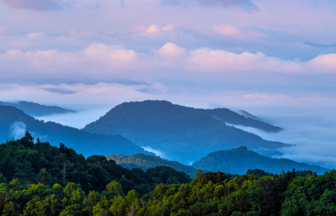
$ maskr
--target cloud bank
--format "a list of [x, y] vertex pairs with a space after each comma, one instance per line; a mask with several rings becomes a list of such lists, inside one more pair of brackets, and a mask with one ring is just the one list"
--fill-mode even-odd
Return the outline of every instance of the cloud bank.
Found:
[[[167, 43], [157, 50], [155, 50], [151, 53], [143, 53], [130, 49], [102, 44], [93, 43], [84, 49], [70, 52], [55, 50], [26, 51], [20, 50], [10, 50], [0, 54], [0, 70], [7, 73], [0, 73], [0, 79], [4, 82], [8, 81], [23, 80], [36, 82], [41, 80], [45, 82], [52, 80], [59, 82], [87, 82], [91, 81], [102, 82], [110, 81], [114, 79], [128, 79], [132, 77], [134, 81], [144, 81], [148, 82], [165, 78], [169, 72], [170, 77], [176, 76], [182, 79], [197, 79], [202, 80], [205, 76], [208, 79], [226, 79], [227, 75], [239, 73], [252, 74], [256, 76], [263, 74], [336, 74], [336, 54], [331, 54], [321, 55], [311, 60], [304, 62], [295, 60], [285, 61], [275, 57], [267, 56], [262, 53], [251, 53], [246, 51], [238, 54], [223, 50], [215, 50], [207, 48], [200, 48], [193, 50], [188, 50], [173, 43]], [[22, 68], [25, 69], [23, 74]]]

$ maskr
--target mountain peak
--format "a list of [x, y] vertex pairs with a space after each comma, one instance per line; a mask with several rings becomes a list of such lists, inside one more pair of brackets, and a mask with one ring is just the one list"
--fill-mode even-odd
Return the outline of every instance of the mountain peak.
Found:
[[85, 126], [84, 130], [93, 133], [116, 135], [114, 134], [120, 134], [135, 143], [141, 146], [149, 147], [154, 151], [160, 152], [161, 157], [179, 161], [186, 164], [196, 160], [210, 152], [247, 145], [255, 149], [263, 148], [269, 150], [267, 154], [274, 154], [275, 149], [289, 145], [277, 142], [266, 141], [255, 135], [225, 124], [227, 123], [252, 127], [270, 132], [276, 132], [282, 129], [258, 120], [249, 119], [237, 113], [225, 108], [213, 109], [197, 109], [173, 104], [167, 101], [156, 101], [148, 100], [140, 102], [130, 102], [121, 104], [113, 108], [105, 115], [96, 121]]

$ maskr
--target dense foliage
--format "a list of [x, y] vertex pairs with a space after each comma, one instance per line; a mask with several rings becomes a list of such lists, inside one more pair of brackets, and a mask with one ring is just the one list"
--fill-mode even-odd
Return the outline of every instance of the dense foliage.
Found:
[[98, 191], [102, 191], [108, 183], [114, 180], [120, 183], [124, 191], [127, 192], [133, 189], [137, 190], [141, 194], [145, 194], [151, 191], [157, 184], [164, 183], [186, 183], [192, 181], [185, 173], [176, 171], [168, 167], [158, 167], [154, 169], [148, 169], [146, 173], [141, 170], [141, 177], [134, 173], [139, 170], [132, 171], [118, 165], [112, 160], [108, 160], [103, 156], [92, 156], [86, 159], [81, 155], [77, 154], [74, 150], [68, 148], [61, 144], [59, 148], [51, 146], [49, 143], [42, 142], [38, 139], [35, 144], [33, 138], [27, 131], [25, 137], [17, 141], [12, 140], [0, 145], [0, 172], [2, 176], [10, 181], [14, 179], [18, 179], [19, 184], [25, 184], [40, 183], [51, 186], [55, 184], [59, 184], [64, 186], [69, 182], [73, 182], [81, 185], [82, 190], [88, 192], [92, 190]]
[[286, 171], [291, 170], [294, 168], [298, 170], [311, 170], [320, 174], [328, 170], [318, 166], [312, 166], [308, 164], [303, 163], [299, 163], [288, 159], [280, 159], [272, 158], [264, 156], [252, 151], [250, 151], [245, 147], [241, 147], [230, 150], [224, 150], [216, 152], [211, 153], [205, 157], [193, 163], [193, 168], [211, 171], [225, 170], [225, 172], [237, 174], [244, 174], [250, 169], [260, 169], [267, 172], [274, 173], [279, 173], [282, 169]]
[[131, 156], [119, 155], [111, 155], [107, 156], [107, 159], [109, 159], [113, 160], [118, 164], [124, 167], [132, 169], [133, 168], [140, 168], [144, 170], [145, 171], [150, 168], [158, 167], [159, 166], [163, 166], [170, 167], [178, 171], [181, 171], [187, 174], [191, 177], [195, 177], [195, 173], [198, 171], [194, 168], [186, 165], [184, 165], [176, 161], [172, 161], [160, 158], [161, 157], [150, 155], [140, 154], [136, 154]]
[[[178, 161], [184, 164], [188, 164], [192, 161], [195, 161], [214, 151], [233, 148], [246, 145], [251, 149], [256, 149], [266, 155], [273, 155], [277, 153], [277, 149], [283, 147], [290, 146], [283, 143], [264, 140], [258, 136], [230, 126], [226, 125], [225, 122], [232, 122], [232, 124], [240, 124], [257, 128], [259, 124], [268, 125], [257, 120], [250, 119], [226, 109], [204, 110], [191, 108], [175, 105], [169, 102], [163, 101], [146, 101], [138, 102], [124, 103], [115, 107], [98, 120], [86, 126], [84, 130], [94, 133], [105, 134], [120, 134], [140, 146], [148, 146], [156, 150], [163, 152], [167, 158]], [[269, 125], [267, 126], [274, 129], [274, 126]]]
[[54, 114], [74, 113], [76, 112], [76, 111], [63, 108], [56, 106], [49, 106], [43, 105], [36, 103], [24, 101], [12, 102], [4, 102], [0, 101], [0, 105], [7, 106], [12, 106], [17, 108], [23, 111], [27, 114], [29, 115], [38, 117], [39, 116], [44, 116]]
[[4, 142], [12, 137], [21, 138], [23, 134], [18, 134], [18, 132], [28, 129], [35, 137], [39, 136], [42, 141], [47, 141], [51, 143], [51, 145], [58, 146], [61, 142], [87, 157], [95, 154], [99, 155], [118, 154], [133, 155], [131, 154], [141, 153], [152, 154], [123, 137], [118, 135], [112, 135], [92, 134], [85, 131], [52, 122], [46, 122], [38, 120], [26, 114], [22, 111], [14, 107], [8, 106], [0, 106], [0, 143]]
[[31, 215], [48, 215], [99, 216], [123, 216], [127, 215], [148, 216], [209, 216], [273, 216], [280, 215], [284, 216], [311, 215], [336, 215], [336, 170], [331, 171], [319, 176], [313, 174], [308, 177], [296, 177], [296, 172], [294, 171], [272, 176], [265, 176], [258, 178], [253, 175], [243, 175], [230, 179], [226, 174], [219, 172], [209, 172], [203, 173], [199, 171], [196, 178], [190, 183], [183, 184], [157, 185], [152, 192], [142, 196], [136, 191], [132, 190], [125, 194], [122, 185], [116, 181], [111, 181], [101, 193], [93, 191], [87, 192], [83, 191], [79, 184], [69, 183], [63, 187], [59, 184], [50, 185], [41, 183], [33, 184], [23, 184], [17, 179], [8, 182], [6, 178], [0, 174], [0, 215], [8, 216]]
[[156, 186], [157, 185], [161, 183], [166, 184], [173, 184], [188, 183], [192, 180], [191, 179], [186, 173], [177, 171], [171, 167], [159, 166], [160, 167], [151, 168], [146, 170], [146, 172], [139, 168], [133, 168], [132, 171], [140, 177], [144, 179], [149, 183]]

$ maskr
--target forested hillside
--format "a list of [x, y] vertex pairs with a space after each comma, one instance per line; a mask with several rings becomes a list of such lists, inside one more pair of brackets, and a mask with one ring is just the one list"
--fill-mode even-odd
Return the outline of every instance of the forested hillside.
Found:
[[44, 116], [53, 114], [57, 114], [72, 113], [76, 112], [76, 111], [63, 108], [56, 106], [49, 106], [43, 105], [36, 103], [24, 101], [12, 102], [4, 102], [0, 101], [0, 105], [6, 106], [10, 106], [15, 107], [21, 110], [27, 114], [35, 117]]
[[129, 169], [136, 168], [140, 168], [144, 170], [145, 171], [150, 168], [158, 167], [159, 166], [163, 166], [170, 167], [178, 171], [180, 171], [184, 172], [190, 176], [191, 177], [195, 177], [195, 175], [197, 171], [196, 169], [190, 166], [184, 165], [176, 161], [171, 161], [164, 159], [161, 158], [157, 156], [141, 154], [136, 154], [131, 156], [119, 155], [111, 155], [107, 156], [108, 161], [109, 159], [113, 160], [118, 164], [124, 167], [131, 168]]
[[227, 173], [238, 174], [244, 174], [250, 169], [260, 169], [272, 173], [279, 173], [282, 169], [287, 172], [288, 170], [292, 170], [294, 168], [298, 170], [311, 170], [320, 174], [322, 174], [328, 170], [324, 168], [317, 166], [312, 166], [308, 164], [303, 163], [299, 163], [288, 159], [282, 159], [272, 158], [260, 155], [256, 152], [250, 151], [245, 147], [241, 147], [230, 150], [224, 150], [211, 153], [205, 157], [202, 158], [198, 161], [194, 162], [192, 166], [197, 169], [212, 171], [216, 171], [220, 170]]
[[152, 192], [141, 196], [135, 189], [125, 193], [123, 185], [116, 181], [112, 181], [106, 185], [105, 190], [99, 193], [95, 191], [85, 192], [79, 184], [69, 182], [64, 186], [57, 184], [43, 184], [44, 178], [40, 177], [37, 184], [26, 184], [17, 179], [10, 181], [0, 174], [0, 215], [8, 216], [17, 215], [47, 215], [51, 216], [84, 215], [93, 215], [116, 216], [126, 215], [149, 216], [210, 216], [233, 216], [256, 215], [268, 216], [329, 215], [335, 215], [336, 200], [334, 199], [336, 191], [336, 171], [334, 170], [320, 176], [312, 175], [308, 177], [296, 177], [295, 171], [273, 176], [264, 176], [258, 179], [253, 175], [243, 175], [231, 179], [225, 174], [221, 172], [198, 172], [196, 178], [190, 183], [183, 184], [157, 185]]
[[87, 192], [91, 190], [99, 191], [103, 191], [108, 183], [114, 180], [120, 183], [125, 192], [135, 189], [142, 194], [150, 192], [153, 187], [161, 183], [189, 183], [191, 180], [185, 173], [177, 171], [169, 167], [162, 166], [150, 169], [144, 172], [140, 169], [131, 170], [118, 165], [112, 160], [107, 160], [105, 156], [99, 156], [97, 155], [91, 156], [86, 159], [81, 154], [77, 154], [73, 149], [68, 148], [61, 144], [59, 148], [51, 146], [49, 143], [38, 140], [34, 142], [33, 137], [27, 131], [25, 135], [21, 140], [12, 140], [0, 145], [0, 174], [8, 180], [18, 179], [20, 184], [42, 183], [46, 185], [50, 185], [57, 184], [64, 185], [68, 182], [73, 182], [80, 185], [83, 190]]
[[57, 146], [62, 143], [87, 157], [95, 154], [99, 155], [118, 154], [132, 155], [138, 153], [153, 154], [146, 151], [141, 147], [136, 145], [127, 139], [119, 135], [114, 135], [92, 134], [85, 131], [52, 122], [46, 122], [37, 120], [14, 107], [8, 106], [0, 106], [0, 142], [4, 142], [12, 137], [21, 138], [26, 130], [29, 130], [35, 138], [40, 137], [40, 141], [49, 141], [52, 145]]
[[273, 142], [264, 140], [258, 136], [238, 129], [225, 124], [226, 121], [235, 124], [247, 125], [253, 127], [257, 127], [261, 125], [275, 129], [276, 127], [243, 116], [226, 109], [204, 110], [191, 108], [175, 105], [169, 102], [163, 101], [146, 101], [142, 102], [136, 102], [124, 103], [115, 107], [104, 116], [87, 126], [83, 129], [89, 132], [103, 134], [120, 134], [140, 146], [148, 146], [165, 154], [168, 159], [178, 161], [185, 164], [198, 160], [211, 152], [226, 149], [230, 149], [244, 145], [247, 145], [250, 149], [255, 150], [268, 155], [273, 155], [278, 153], [277, 149], [283, 147], [289, 147], [290, 145], [278, 142]]

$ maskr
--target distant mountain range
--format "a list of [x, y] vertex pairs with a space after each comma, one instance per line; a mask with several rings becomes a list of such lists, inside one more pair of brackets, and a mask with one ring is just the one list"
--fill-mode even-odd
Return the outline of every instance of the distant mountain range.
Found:
[[129, 140], [119, 135], [114, 135], [94, 134], [81, 130], [52, 122], [39, 121], [20, 110], [15, 107], [9, 106], [4, 106], [0, 105], [0, 143], [12, 138], [12, 137], [21, 138], [26, 130], [33, 134], [34, 138], [40, 137], [41, 141], [49, 141], [53, 146], [58, 146], [62, 143], [69, 147], [86, 156], [97, 155], [120, 154], [131, 155], [139, 153], [152, 154], [152, 153], [146, 151], [142, 148], [136, 145]]
[[4, 102], [0, 101], [0, 105], [7, 106], [12, 106], [17, 108], [21, 110], [27, 114], [31, 116], [37, 117], [50, 115], [53, 114], [76, 113], [75, 112], [77, 111], [62, 108], [57, 106], [49, 106], [43, 105], [36, 103], [24, 101], [14, 102]]
[[145, 101], [143, 102], [136, 102], [124, 103], [115, 107], [98, 120], [86, 126], [83, 130], [93, 133], [114, 135], [118, 134], [123, 136], [140, 146], [150, 147], [163, 153], [165, 158], [178, 161], [185, 164], [195, 161], [214, 151], [229, 149], [241, 146], [246, 146], [250, 149], [266, 155], [275, 155], [279, 153], [277, 149], [284, 147], [290, 147], [291, 145], [278, 142], [267, 141], [258, 136], [225, 124], [241, 125], [255, 128], [269, 132], [280, 132], [282, 128], [268, 124], [257, 119], [246, 117], [225, 108], [215, 109], [197, 109], [176, 105], [166, 101]]
[[131, 169], [136, 168], [140, 168], [144, 170], [145, 171], [150, 168], [154, 168], [159, 166], [163, 166], [170, 167], [178, 171], [180, 171], [184, 172], [190, 176], [190, 177], [194, 178], [197, 171], [196, 169], [190, 166], [184, 165], [176, 161], [170, 161], [156, 156], [150, 155], [140, 154], [136, 154], [131, 156], [119, 155], [111, 155], [107, 156], [108, 161], [109, 160], [113, 160], [118, 164], [124, 167]]
[[286, 172], [291, 171], [295, 168], [297, 170], [309, 170], [322, 174], [328, 170], [324, 168], [318, 166], [314, 166], [304, 163], [300, 163], [287, 159], [283, 159], [272, 158], [260, 155], [256, 152], [250, 151], [245, 147], [240, 147], [230, 150], [224, 150], [211, 153], [206, 156], [202, 158], [198, 161], [194, 162], [192, 166], [196, 169], [200, 169], [210, 171], [220, 171], [233, 174], [244, 174], [250, 169], [260, 169], [267, 172], [272, 173], [280, 173], [282, 169]]

